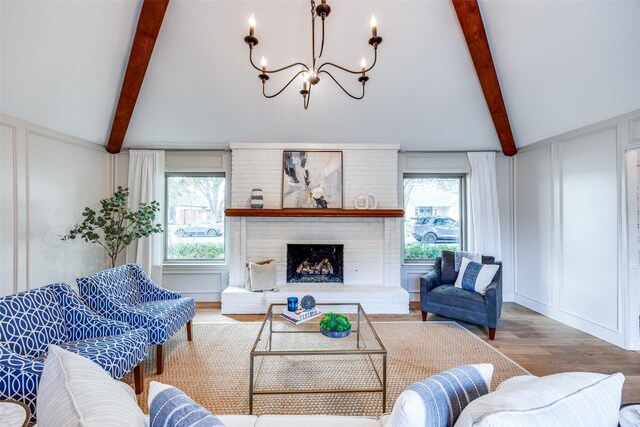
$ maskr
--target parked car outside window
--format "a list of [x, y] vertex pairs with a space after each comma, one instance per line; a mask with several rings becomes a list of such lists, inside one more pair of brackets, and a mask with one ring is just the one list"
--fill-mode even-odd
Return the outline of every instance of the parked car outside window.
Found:
[[208, 221], [199, 221], [179, 228], [175, 230], [176, 235], [180, 237], [189, 236], [205, 236], [216, 237], [222, 235], [222, 226], [214, 221]]
[[448, 217], [423, 217], [421, 218], [416, 218], [410, 230], [411, 235], [417, 240], [426, 243], [431, 244], [442, 241], [453, 242], [460, 242], [460, 228], [458, 222]]

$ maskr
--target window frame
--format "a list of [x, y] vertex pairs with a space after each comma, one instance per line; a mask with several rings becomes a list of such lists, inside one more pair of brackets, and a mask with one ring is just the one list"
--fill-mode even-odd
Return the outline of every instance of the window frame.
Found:
[[228, 200], [228, 181], [226, 172], [219, 171], [213, 172], [172, 171], [170, 172], [165, 172], [164, 183], [164, 195], [165, 199], [164, 218], [165, 230], [163, 242], [163, 265], [218, 265], [227, 263], [227, 224], [226, 217], [223, 211], [223, 218], [222, 222], [224, 227], [223, 252], [223, 258], [209, 259], [196, 259], [192, 258], [176, 259], [171, 259], [167, 258], [169, 238], [169, 195], [168, 182], [170, 177], [196, 177], [219, 178], [224, 178], [225, 182], [225, 191], [224, 198], [226, 207]]
[[[468, 227], [467, 218], [468, 195], [467, 190], [468, 173], [422, 173], [411, 172], [413, 173], [402, 173], [402, 201], [403, 209], [405, 209], [405, 179], [449, 178], [450, 179], [454, 178], [459, 179], [460, 183], [460, 217], [459, 221], [460, 227], [460, 251], [466, 250], [467, 246]], [[402, 248], [401, 246], [403, 264], [410, 265], [426, 264], [431, 265], [435, 262], [435, 258], [413, 259], [405, 259], [406, 235], [407, 232], [405, 216], [403, 216], [402, 227]]]

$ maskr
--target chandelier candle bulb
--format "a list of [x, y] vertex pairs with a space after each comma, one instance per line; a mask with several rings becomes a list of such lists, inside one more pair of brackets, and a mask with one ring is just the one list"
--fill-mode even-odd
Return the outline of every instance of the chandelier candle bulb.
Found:
[[250, 36], [254, 36], [255, 26], [256, 26], [256, 22], [254, 14], [252, 14], [249, 19], [249, 24], [250, 28], [249, 29], [249, 34]]
[[265, 73], [266, 73], [266, 68], [267, 62], [264, 56], [261, 59], [262, 72]]
[[364, 57], [363, 57], [360, 64], [361, 66], [361, 71], [363, 75], [365, 74], [366, 70], [366, 61]]
[[377, 23], [376, 19], [374, 15], [373, 16], [372, 14], [370, 23], [371, 27], [372, 37], [377, 37]]

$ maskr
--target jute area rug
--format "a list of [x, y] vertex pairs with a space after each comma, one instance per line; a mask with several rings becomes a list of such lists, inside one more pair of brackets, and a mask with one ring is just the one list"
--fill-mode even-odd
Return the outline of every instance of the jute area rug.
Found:
[[[260, 322], [193, 324], [193, 342], [187, 342], [185, 331], [180, 331], [165, 344], [165, 368], [162, 376], [155, 373], [155, 347], [145, 361], [145, 384], [152, 380], [176, 386], [186, 392], [190, 397], [213, 413], [222, 414], [249, 414], [249, 356], [260, 327]], [[374, 326], [388, 352], [387, 411], [391, 411], [398, 395], [408, 385], [447, 369], [464, 364], [489, 363], [494, 365], [492, 389], [508, 378], [529, 372], [461, 326], [453, 322], [431, 322], [375, 322]], [[377, 380], [371, 363], [362, 356], [314, 356], [310, 358], [281, 356], [266, 358], [260, 374], [260, 385], [266, 388], [327, 387], [357, 388], [375, 386]], [[382, 414], [381, 393], [263, 395], [254, 398], [254, 414], [317, 414], [378, 416]], [[148, 385], [138, 399], [139, 406], [147, 413]], [[133, 385], [132, 373], [123, 380]], [[381, 357], [373, 360], [375, 366], [381, 366]]]

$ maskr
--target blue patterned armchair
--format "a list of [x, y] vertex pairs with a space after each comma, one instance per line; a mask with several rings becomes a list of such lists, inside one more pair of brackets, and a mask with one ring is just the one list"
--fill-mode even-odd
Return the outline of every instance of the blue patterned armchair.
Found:
[[126, 264], [85, 277], [77, 279], [80, 295], [88, 306], [101, 315], [111, 319], [125, 322], [137, 328], [142, 328], [147, 330], [149, 337], [149, 345], [157, 345], [157, 374], [163, 374], [163, 344], [186, 323], [188, 341], [191, 341], [191, 321], [195, 314], [195, 304], [193, 298], [182, 298], [180, 293], [168, 290], [159, 286], [151, 280], [138, 264]]
[[59, 283], [0, 298], [0, 400], [15, 400], [23, 402], [29, 406], [32, 416], [31, 422], [35, 422], [36, 399], [38, 386], [49, 344], [55, 344], [67, 350], [84, 356], [98, 364], [114, 378], [119, 379], [135, 368], [135, 383], [136, 393], [142, 393], [142, 363], [148, 352], [147, 333], [144, 329], [135, 329], [125, 323], [107, 319], [96, 314], [86, 307], [79, 298], [67, 284]]

